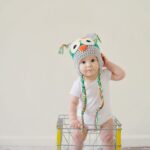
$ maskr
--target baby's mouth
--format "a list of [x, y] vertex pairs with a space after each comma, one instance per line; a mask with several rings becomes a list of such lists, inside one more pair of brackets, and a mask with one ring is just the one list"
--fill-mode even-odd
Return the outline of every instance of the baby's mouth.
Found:
[[92, 70], [93, 69], [88, 69], [87, 72], [91, 72]]

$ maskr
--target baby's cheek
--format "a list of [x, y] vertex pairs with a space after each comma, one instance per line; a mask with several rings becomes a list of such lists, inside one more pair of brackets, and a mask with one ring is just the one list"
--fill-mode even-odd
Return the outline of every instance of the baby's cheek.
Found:
[[99, 64], [95, 64], [95, 68], [98, 72], [99, 66]]

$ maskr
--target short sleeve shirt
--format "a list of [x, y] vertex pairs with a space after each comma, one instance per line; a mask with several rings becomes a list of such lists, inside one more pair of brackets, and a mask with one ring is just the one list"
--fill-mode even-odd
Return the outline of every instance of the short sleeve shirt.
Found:
[[[87, 104], [85, 113], [88, 114], [95, 114], [97, 109], [98, 107], [99, 109], [101, 99], [99, 94], [99, 90], [97, 82], [97, 80], [95, 80], [91, 82], [88, 86], [85, 80], [85, 84], [87, 99]], [[103, 93], [104, 101], [104, 105], [100, 112], [100, 116], [101, 115], [107, 116], [112, 114], [111, 111], [110, 95], [109, 88], [109, 82], [111, 78], [111, 71], [107, 70], [109, 69], [105, 69], [102, 71], [101, 78]], [[83, 108], [82, 97], [82, 88], [80, 78], [77, 78], [74, 82], [70, 92], [70, 94], [79, 98], [79, 103], [77, 111], [77, 115], [80, 116], [81, 116], [82, 106]]]

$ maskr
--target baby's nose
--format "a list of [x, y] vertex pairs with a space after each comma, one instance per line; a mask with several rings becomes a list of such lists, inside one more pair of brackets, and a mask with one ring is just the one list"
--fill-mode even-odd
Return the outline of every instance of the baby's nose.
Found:
[[87, 66], [91, 66], [92, 63], [89, 61], [85, 64], [87, 64]]

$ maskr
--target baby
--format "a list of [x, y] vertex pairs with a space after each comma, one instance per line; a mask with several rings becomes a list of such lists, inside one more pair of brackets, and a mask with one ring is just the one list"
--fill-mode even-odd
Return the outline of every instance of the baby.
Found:
[[70, 48], [68, 49], [73, 59], [78, 72], [79, 76], [74, 82], [70, 92], [71, 96], [69, 107], [69, 117], [72, 128], [83, 129], [81, 130], [73, 130], [72, 136], [73, 138], [73, 145], [75, 145], [71, 150], [82, 150], [83, 146], [83, 143], [86, 138], [89, 129], [94, 127], [95, 129], [99, 125], [100, 131], [101, 129], [100, 136], [103, 145], [113, 145], [111, 146], [107, 146], [103, 149], [108, 150], [114, 150], [113, 144], [113, 130], [102, 130], [106, 128], [113, 129], [113, 121], [110, 103], [109, 88], [109, 80], [116, 80], [114, 81], [122, 80], [125, 76], [125, 72], [118, 66], [107, 59], [104, 54], [100, 53], [100, 46], [101, 42], [97, 34], [90, 34], [67, 45], [63, 45], [60, 50], [60, 54], [64, 47]]

